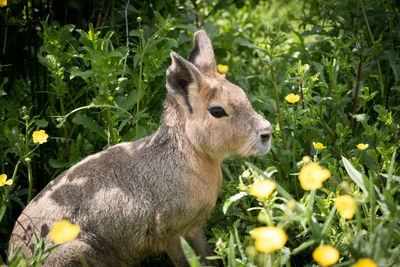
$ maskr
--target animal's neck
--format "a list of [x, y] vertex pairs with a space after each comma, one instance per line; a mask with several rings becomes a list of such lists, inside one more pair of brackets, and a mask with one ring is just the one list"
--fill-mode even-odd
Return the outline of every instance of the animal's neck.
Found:
[[186, 162], [187, 166], [199, 179], [203, 179], [213, 187], [218, 195], [221, 183], [222, 175], [220, 166], [223, 158], [211, 155], [197, 147], [190, 141], [186, 135], [185, 127], [186, 121], [185, 112], [183, 112], [175, 101], [174, 101], [164, 103], [164, 112], [159, 129], [155, 134], [152, 141], [162, 144], [168, 145], [171, 149], [171, 151], [181, 154], [182, 157], [175, 157], [179, 160], [183, 160]]

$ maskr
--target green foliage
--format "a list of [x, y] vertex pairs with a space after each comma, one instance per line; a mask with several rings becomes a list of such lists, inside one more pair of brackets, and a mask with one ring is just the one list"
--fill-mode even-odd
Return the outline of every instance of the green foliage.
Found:
[[[57, 249], [61, 245], [56, 245], [49, 248], [49, 241], [44, 239], [43, 238], [39, 240], [36, 233], [34, 232], [35, 243], [33, 251], [33, 254], [31, 258], [27, 258], [21, 253], [19, 249], [15, 249], [11, 246], [10, 252], [7, 259], [8, 265], [10, 267], [21, 267], [32, 266], [36, 267], [45, 261], [53, 250]], [[2, 263], [1, 257], [0, 259], [0, 263]]]
[[[186, 56], [192, 45], [192, 33], [199, 27], [205, 28], [213, 42], [217, 62], [229, 66], [228, 79], [245, 89], [255, 109], [272, 123], [275, 128], [271, 151], [264, 157], [245, 159], [237, 157], [226, 160], [222, 166], [224, 178], [219, 201], [205, 229], [210, 242], [214, 245], [214, 257], [224, 266], [316, 266], [311, 254], [319, 244], [332, 244], [340, 253], [339, 266], [350, 266], [363, 257], [370, 257], [380, 266], [392, 266], [399, 262], [400, 238], [400, 184], [399, 148], [400, 144], [400, 71], [398, 7], [391, 1], [250, 1], [217, 0], [176, 2], [132, 3], [126, 8], [126, 2], [110, 1], [110, 7], [101, 7], [100, 0], [86, 5], [94, 13], [77, 17], [79, 7], [71, 3], [61, 20], [57, 12], [35, 28], [40, 46], [36, 54], [43, 69], [22, 70], [17, 77], [18, 59], [8, 64], [0, 63], [0, 71], [3, 77], [0, 83], [0, 115], [3, 122], [0, 126], [0, 150], [1, 172], [13, 180], [13, 184], [0, 187], [1, 250], [5, 250], [16, 217], [30, 198], [59, 173], [83, 158], [109, 145], [138, 139], [153, 132], [157, 127], [165, 94], [165, 72], [170, 63], [169, 54], [172, 49]], [[270, 254], [258, 252], [250, 233], [252, 229], [267, 225], [275, 225], [285, 230], [289, 240], [282, 249]], [[312, 191], [303, 191], [297, 176], [307, 160], [307, 155], [332, 173], [322, 188]], [[356, 202], [355, 218], [346, 220], [339, 215], [334, 204], [335, 199], [342, 194], [351, 195]], [[249, 193], [248, 186], [264, 178], [276, 182], [276, 191], [266, 199], [257, 199]], [[37, 240], [38, 255], [34, 261], [14, 253], [8, 254], [8, 265], [15, 266], [35, 265], [48, 255], [42, 240]], [[21, 3], [0, 8], [0, 16], [4, 22], [20, 22], [30, 16]], [[11, 31], [3, 31], [2, 59], [17, 54], [9, 44], [16, 40]], [[32, 143], [32, 132], [43, 129], [50, 135], [48, 142], [39, 146]], [[202, 265], [188, 244], [182, 239], [183, 249], [193, 267]], [[290, 103], [284, 98], [291, 93], [299, 96], [299, 102]], [[35, 80], [44, 86], [35, 92], [31, 89]], [[41, 106], [29, 101], [31, 97], [44, 99]], [[312, 142], [322, 142], [327, 148], [316, 149]], [[361, 142], [369, 145], [365, 151], [355, 147]], [[36, 53], [25, 43], [23, 49]]]

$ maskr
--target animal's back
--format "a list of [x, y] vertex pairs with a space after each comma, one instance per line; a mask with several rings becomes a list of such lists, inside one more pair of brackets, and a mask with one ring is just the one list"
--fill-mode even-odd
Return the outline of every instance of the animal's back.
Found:
[[[162, 147], [168, 143], [151, 144], [151, 136], [133, 143], [122, 143], [86, 158], [79, 163], [63, 173], [49, 184], [43, 191], [34, 198], [19, 217], [13, 232], [10, 244], [21, 248], [23, 253], [28, 256], [32, 254], [34, 237], [32, 235], [33, 228], [40, 237], [47, 237], [49, 230], [58, 220], [67, 219], [81, 226], [81, 233], [77, 240], [53, 253], [51, 257], [59, 257], [68, 253], [69, 248], [80, 242], [87, 243], [105, 252], [101, 257], [120, 258], [131, 263], [140, 260], [142, 254], [162, 248], [162, 236], [173, 230], [174, 226], [180, 228], [179, 222], [170, 223], [176, 215], [182, 216], [187, 209], [183, 206], [191, 203], [181, 201], [178, 196], [184, 198], [187, 193], [181, 186], [182, 181], [175, 180], [177, 170], [182, 171], [185, 159], [179, 157], [176, 152], [167, 147]], [[99, 263], [107, 263], [107, 259], [102, 259]], [[78, 245], [83, 249], [87, 246]], [[122, 243], [126, 249], [121, 248]], [[73, 250], [70, 254], [76, 254]], [[51, 264], [51, 258], [47, 261]]]

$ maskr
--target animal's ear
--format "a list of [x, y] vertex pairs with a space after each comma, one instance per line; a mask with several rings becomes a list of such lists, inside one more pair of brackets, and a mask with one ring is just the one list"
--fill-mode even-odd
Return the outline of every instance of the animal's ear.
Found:
[[216, 62], [211, 42], [204, 30], [199, 30], [194, 34], [195, 45], [188, 58], [188, 60], [192, 63], [203, 73], [216, 72]]
[[190, 103], [189, 98], [196, 95], [199, 91], [202, 86], [203, 80], [202, 75], [198, 69], [191, 63], [180, 56], [176, 52], [171, 52], [172, 65], [168, 69], [166, 75], [167, 84], [166, 85], [168, 92], [172, 93], [180, 105], [192, 112], [192, 107]]

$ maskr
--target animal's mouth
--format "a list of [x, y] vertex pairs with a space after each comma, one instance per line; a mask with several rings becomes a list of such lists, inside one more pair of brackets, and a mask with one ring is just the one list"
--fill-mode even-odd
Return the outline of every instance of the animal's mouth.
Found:
[[258, 141], [254, 146], [252, 150], [254, 153], [250, 154], [253, 156], [260, 156], [264, 155], [268, 153], [271, 147], [271, 139], [266, 142], [262, 142]]
[[271, 139], [265, 142], [261, 142], [260, 140], [254, 139], [252, 143], [248, 146], [242, 150], [240, 154], [244, 156], [260, 156], [264, 155], [268, 153], [271, 147]]

